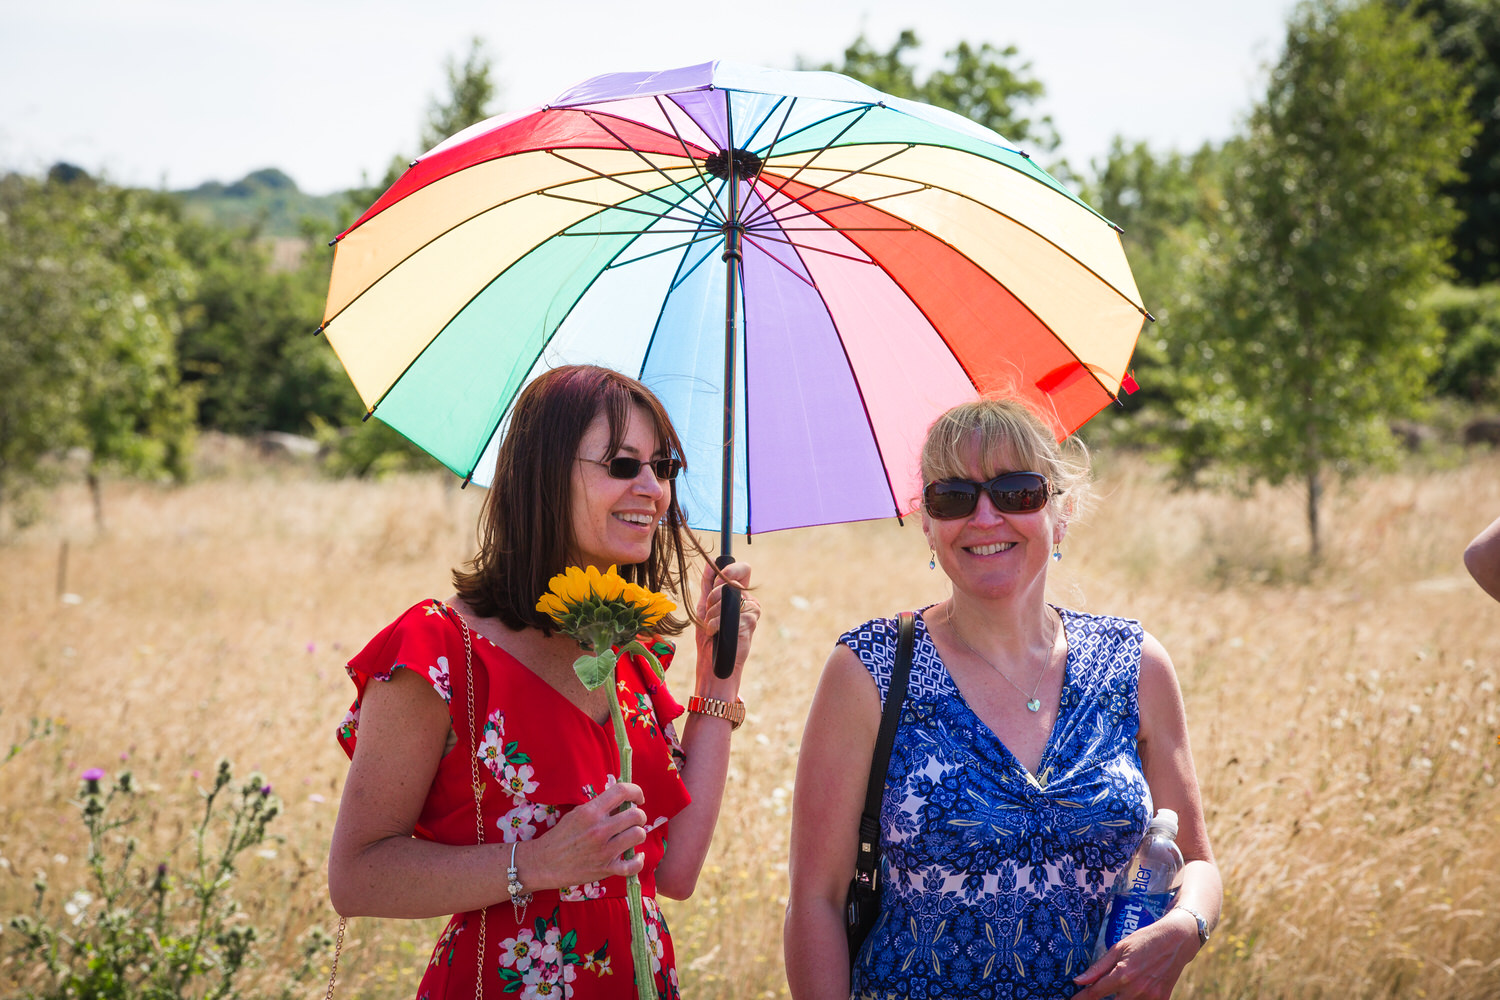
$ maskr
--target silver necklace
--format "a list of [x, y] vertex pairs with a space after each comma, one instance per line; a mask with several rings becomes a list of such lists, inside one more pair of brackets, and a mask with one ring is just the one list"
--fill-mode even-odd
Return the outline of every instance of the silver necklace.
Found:
[[1020, 693], [1027, 696], [1026, 706], [1029, 711], [1034, 713], [1040, 711], [1041, 703], [1036, 696], [1042, 679], [1050, 672], [1051, 663], [1055, 657], [1056, 642], [1061, 625], [1059, 618], [1052, 634], [1052, 645], [1048, 653], [1043, 669], [1039, 672], [1032, 691], [1028, 694], [1007, 674], [972, 646], [956, 624], [950, 603], [947, 612], [946, 621], [959, 640], [969, 651], [1002, 677]]

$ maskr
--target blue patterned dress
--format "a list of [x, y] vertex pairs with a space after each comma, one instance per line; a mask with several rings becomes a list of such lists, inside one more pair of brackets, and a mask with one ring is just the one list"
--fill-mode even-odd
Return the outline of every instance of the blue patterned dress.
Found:
[[[853, 965], [852, 995], [859, 998], [1068, 998], [1080, 989], [1071, 979], [1087, 968], [1110, 890], [1144, 833], [1153, 807], [1136, 748], [1139, 719], [1137, 690], [1143, 632], [1136, 621], [1059, 609], [1069, 650], [1059, 715], [1034, 777], [972, 711], [952, 680], [919, 615], [911, 674], [887, 775], [881, 814], [883, 860], [880, 916]], [[894, 662], [896, 620], [877, 618], [841, 636], [875, 678], [883, 706]]]

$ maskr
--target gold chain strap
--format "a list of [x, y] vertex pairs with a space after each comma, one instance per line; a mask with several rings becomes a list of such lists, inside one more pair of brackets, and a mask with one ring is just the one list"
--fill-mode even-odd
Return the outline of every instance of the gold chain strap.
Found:
[[[466, 694], [470, 741], [469, 754], [475, 805], [476, 841], [479, 845], [485, 844], [481, 803], [485, 787], [479, 776], [478, 761], [477, 720], [474, 701], [473, 660], [470, 631], [464, 618], [455, 609], [454, 614], [458, 621], [464, 638], [466, 657]], [[479, 936], [476, 963], [475, 1000], [483, 1000], [483, 980], [486, 943], [487, 907], [480, 910]]]
[[337, 974], [342, 945], [344, 940], [347, 918], [341, 917], [338, 924], [335, 949], [335, 953], [332, 962], [325, 1000], [333, 1000], [337, 979]]
[[[480, 809], [484, 786], [479, 777], [477, 748], [476, 719], [474, 708], [472, 646], [469, 628], [463, 616], [453, 611], [463, 634], [466, 656], [466, 693], [471, 743], [470, 752], [471, 776], [475, 800], [476, 839], [479, 846], [484, 844], [483, 818]], [[487, 907], [480, 911], [479, 937], [476, 964], [476, 1000], [483, 1000], [483, 977], [486, 942]], [[338, 923], [334, 955], [332, 960], [325, 1000], [333, 1000], [336, 987], [339, 961], [348, 918], [341, 917]]]

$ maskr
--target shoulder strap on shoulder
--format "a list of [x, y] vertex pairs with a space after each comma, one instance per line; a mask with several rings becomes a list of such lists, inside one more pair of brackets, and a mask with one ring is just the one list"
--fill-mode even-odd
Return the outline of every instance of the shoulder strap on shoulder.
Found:
[[895, 733], [906, 694], [913, 655], [915, 623], [915, 613], [903, 612], [899, 617], [898, 637], [895, 662], [872, 758], [863, 813], [861, 817], [856, 864], [856, 878], [875, 887], [877, 875], [879, 833], [878, 816]]

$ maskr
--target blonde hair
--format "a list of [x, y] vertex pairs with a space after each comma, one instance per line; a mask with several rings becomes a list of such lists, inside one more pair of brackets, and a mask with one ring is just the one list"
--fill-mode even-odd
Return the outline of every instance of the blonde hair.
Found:
[[[1090, 495], [1091, 472], [1088, 452], [1083, 443], [1071, 435], [1059, 443], [1048, 426], [1028, 404], [1016, 398], [991, 396], [953, 406], [930, 425], [921, 453], [920, 468], [923, 485], [949, 478], [967, 479], [976, 472], [988, 478], [1005, 471], [1034, 471], [1047, 477], [1055, 496], [1063, 499], [1062, 515], [1070, 521], [1078, 516]], [[978, 469], [973, 469], [969, 463], [977, 457]]]

